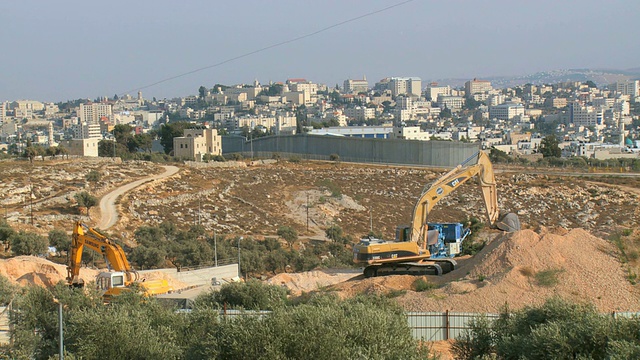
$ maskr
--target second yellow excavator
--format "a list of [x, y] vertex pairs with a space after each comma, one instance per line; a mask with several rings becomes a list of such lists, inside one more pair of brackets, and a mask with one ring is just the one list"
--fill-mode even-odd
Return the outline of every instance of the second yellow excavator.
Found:
[[[427, 223], [428, 214], [439, 201], [477, 175], [490, 226], [509, 232], [520, 230], [520, 223], [516, 214], [511, 213], [501, 216], [498, 208], [495, 175], [489, 158], [483, 151], [479, 151], [460, 165], [438, 179], [423, 191], [414, 209], [411, 225], [397, 226], [395, 242], [372, 238], [363, 239], [354, 246], [354, 262], [365, 264], [364, 275], [368, 277], [393, 274], [440, 275], [454, 270], [457, 264], [452, 258], [461, 253], [461, 244], [471, 232], [460, 223]], [[472, 165], [467, 164], [474, 159], [478, 160]]]
[[134, 283], [138, 283], [146, 295], [155, 295], [167, 293], [174, 291], [166, 280], [151, 280], [147, 281], [139, 279], [139, 274], [131, 267], [121, 246], [112, 241], [94, 229], [81, 222], [76, 222], [73, 231], [72, 240], [67, 269], [67, 280], [70, 285], [76, 287], [84, 287], [84, 282], [79, 276], [82, 254], [84, 246], [104, 256], [110, 271], [99, 273], [96, 279], [97, 286], [103, 293], [104, 300], [108, 302], [113, 296], [118, 295], [125, 291], [129, 291]]

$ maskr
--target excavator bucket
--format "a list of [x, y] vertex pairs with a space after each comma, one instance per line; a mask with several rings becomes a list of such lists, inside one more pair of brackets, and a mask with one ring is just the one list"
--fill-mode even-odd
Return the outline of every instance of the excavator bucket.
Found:
[[496, 227], [501, 230], [508, 232], [512, 232], [519, 231], [521, 228], [520, 222], [517, 214], [513, 213], [507, 213], [496, 223]]

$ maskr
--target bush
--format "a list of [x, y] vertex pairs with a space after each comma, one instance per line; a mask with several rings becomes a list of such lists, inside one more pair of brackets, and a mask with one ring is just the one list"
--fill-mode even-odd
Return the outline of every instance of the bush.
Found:
[[38, 255], [46, 253], [48, 246], [47, 239], [35, 233], [21, 231], [18, 233], [16, 233], [10, 237], [9, 241], [11, 246], [12, 252], [16, 255]]
[[455, 341], [452, 350], [457, 359], [475, 359], [485, 356], [501, 359], [616, 359], [637, 358], [640, 353], [640, 340], [637, 336], [640, 326], [640, 319], [615, 318], [599, 314], [594, 306], [570, 303], [558, 298], [551, 298], [540, 307], [528, 307], [511, 314], [506, 310], [492, 323], [481, 317], [472, 322], [471, 330]]
[[89, 182], [96, 182], [100, 181], [101, 177], [101, 175], [99, 171], [95, 170], [91, 170], [86, 176], [86, 180]]
[[71, 238], [65, 231], [58, 229], [52, 229], [48, 235], [48, 239], [49, 245], [55, 247], [58, 252], [65, 251], [69, 251], [71, 244]]
[[432, 290], [438, 287], [437, 286], [437, 285], [433, 283], [428, 282], [428, 281], [421, 277], [416, 279], [413, 283], [413, 287], [416, 292], [422, 292]]
[[547, 270], [540, 271], [535, 274], [536, 281], [539, 286], [548, 287], [553, 287], [557, 285], [559, 281], [557, 276], [565, 270], [561, 269], [549, 269]]
[[226, 306], [233, 308], [240, 308], [248, 310], [271, 310], [283, 307], [287, 302], [287, 289], [280, 286], [265, 284], [257, 280], [250, 280], [245, 283], [229, 283], [222, 286], [219, 291], [215, 291], [203, 295], [197, 298], [196, 303], [200, 306], [210, 306], [216, 308], [222, 308]]

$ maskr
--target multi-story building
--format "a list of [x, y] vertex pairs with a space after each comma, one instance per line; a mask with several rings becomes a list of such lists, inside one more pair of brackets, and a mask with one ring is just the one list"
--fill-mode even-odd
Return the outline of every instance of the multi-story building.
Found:
[[81, 123], [97, 124], [102, 117], [107, 117], [105, 118], [111, 119], [113, 114], [112, 109], [112, 105], [107, 103], [90, 103], [84, 104], [80, 104], [78, 112], [78, 116]]
[[353, 94], [364, 93], [368, 92], [368, 82], [364, 76], [362, 80], [358, 80], [348, 79], [344, 81], [343, 88], [343, 92], [349, 94]]
[[439, 108], [444, 109], [445, 107], [453, 111], [459, 111], [463, 108], [465, 101], [464, 97], [458, 96], [451, 96], [439, 95], [437, 102]]
[[577, 126], [596, 126], [603, 125], [604, 113], [603, 108], [595, 108], [592, 106], [583, 106], [578, 102], [572, 102], [569, 106], [569, 112], [570, 122]]
[[218, 134], [216, 129], [185, 129], [183, 137], [176, 137], [173, 139], [174, 151], [174, 156], [180, 158], [186, 158], [197, 161], [202, 161], [205, 154], [214, 155], [222, 155], [221, 140], [221, 136]]
[[375, 108], [370, 108], [361, 106], [357, 106], [352, 108], [347, 108], [344, 110], [344, 114], [347, 118], [352, 119], [358, 121], [364, 121], [375, 118]]
[[611, 85], [611, 89], [620, 93], [624, 95], [628, 95], [631, 101], [636, 101], [636, 99], [640, 97], [640, 80], [636, 80], [634, 81], [630, 81], [618, 82]]
[[389, 82], [389, 88], [391, 91], [393, 97], [404, 94], [419, 96], [421, 96], [421, 79], [417, 77], [392, 77]]
[[44, 104], [38, 101], [28, 100], [18, 100], [11, 103], [11, 109], [15, 110], [17, 109], [24, 110], [28, 110], [32, 112], [40, 111], [44, 110]]
[[427, 87], [425, 92], [425, 96], [428, 100], [433, 101], [437, 101], [439, 95], [452, 95], [450, 86], [440, 86], [439, 87], [437, 83], [430, 83]]
[[523, 105], [519, 103], [505, 103], [494, 106], [489, 106], [489, 118], [492, 119], [507, 120], [511, 120], [517, 116], [524, 117], [525, 109]]
[[85, 123], [81, 122], [81, 123], [75, 126], [74, 128], [73, 139], [77, 139], [102, 138], [101, 131], [101, 127], [99, 123]]
[[475, 79], [465, 82], [465, 96], [468, 98], [474, 98], [474, 95], [479, 94], [485, 94], [489, 92], [493, 89], [490, 81], [479, 80]]
[[2, 125], [4, 123], [6, 115], [6, 107], [5, 103], [0, 103], [0, 125]]

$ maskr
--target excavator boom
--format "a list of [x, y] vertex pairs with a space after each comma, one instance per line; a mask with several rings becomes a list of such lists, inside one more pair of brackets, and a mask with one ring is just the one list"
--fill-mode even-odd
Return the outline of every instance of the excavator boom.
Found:
[[[396, 232], [396, 241], [386, 241], [375, 239], [364, 239], [354, 246], [354, 262], [370, 264], [365, 270], [365, 276], [375, 276], [382, 273], [433, 274], [439, 275], [455, 269], [455, 261], [449, 259], [460, 253], [460, 245], [469, 233], [468, 229], [463, 229], [460, 223], [428, 223], [428, 216], [435, 205], [442, 199], [471, 179], [477, 176], [490, 226], [511, 232], [521, 229], [517, 214], [510, 213], [502, 217], [498, 208], [495, 175], [489, 158], [484, 152], [480, 151], [441, 177], [424, 189], [414, 208], [412, 220], [410, 226], [399, 226]], [[424, 265], [425, 260], [437, 260], [441, 263]], [[475, 158], [475, 163], [468, 165]]]
[[[109, 239], [94, 229], [80, 222], [76, 222], [73, 231], [71, 249], [69, 255], [67, 270], [67, 280], [70, 286], [83, 287], [85, 283], [80, 279], [79, 274], [81, 263], [82, 253], [85, 247], [103, 255], [106, 261], [110, 271], [99, 273], [96, 282], [98, 287], [104, 291], [104, 298], [106, 302], [113, 296], [129, 290], [130, 286], [137, 282], [139, 278], [138, 274], [131, 266], [122, 247]], [[151, 295], [166, 293], [173, 291], [166, 280], [158, 280], [144, 281], [140, 283], [146, 294]]]

